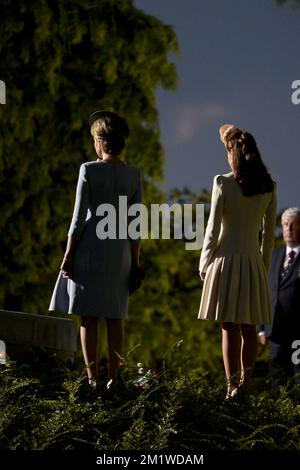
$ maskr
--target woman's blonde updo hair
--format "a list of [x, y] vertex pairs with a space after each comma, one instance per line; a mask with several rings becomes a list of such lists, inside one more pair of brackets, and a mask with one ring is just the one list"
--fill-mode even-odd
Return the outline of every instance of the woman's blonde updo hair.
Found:
[[101, 140], [103, 151], [107, 154], [114, 156], [119, 155], [123, 149], [125, 145], [126, 140], [129, 135], [129, 129], [127, 124], [125, 120], [116, 114], [111, 112], [105, 111], [94, 113], [96, 118], [93, 122], [91, 126], [91, 132], [92, 136], [98, 140]]

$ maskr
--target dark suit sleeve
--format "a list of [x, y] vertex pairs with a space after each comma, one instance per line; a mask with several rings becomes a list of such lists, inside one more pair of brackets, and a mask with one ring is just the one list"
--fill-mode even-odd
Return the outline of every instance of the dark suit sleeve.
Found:
[[86, 219], [89, 202], [89, 190], [87, 178], [87, 170], [84, 164], [80, 167], [76, 193], [76, 197], [73, 215], [70, 227], [68, 232], [68, 236], [76, 239], [80, 238]]

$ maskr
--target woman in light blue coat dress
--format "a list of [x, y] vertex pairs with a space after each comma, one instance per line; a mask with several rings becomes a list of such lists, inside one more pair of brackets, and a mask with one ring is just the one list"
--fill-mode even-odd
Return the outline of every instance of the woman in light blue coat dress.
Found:
[[[251, 134], [232, 125], [223, 125], [220, 130], [221, 139], [225, 145], [229, 164], [232, 172], [222, 175], [217, 175], [214, 180], [210, 214], [201, 255], [199, 268], [200, 276], [204, 282], [198, 318], [222, 322], [222, 348], [224, 365], [227, 382], [227, 399], [232, 398], [248, 385], [256, 359], [257, 343], [256, 324], [271, 322], [271, 308], [267, 274], [274, 241], [276, 214], [276, 190], [275, 185], [262, 160], [254, 138]], [[259, 232], [263, 225], [262, 242], [259, 244]]]
[[[68, 234], [68, 241], [65, 254], [51, 300], [49, 310], [79, 315], [81, 319], [80, 333], [82, 350], [90, 386], [96, 389], [98, 374], [97, 336], [99, 318], [106, 318], [109, 357], [108, 384], [112, 383], [117, 376], [120, 360], [123, 353], [124, 331], [123, 320], [127, 317], [130, 272], [139, 267], [139, 236], [128, 236], [128, 225], [127, 210], [132, 204], [141, 202], [142, 194], [141, 174], [139, 169], [125, 164], [119, 157], [129, 133], [127, 123], [115, 113], [104, 111], [97, 111], [90, 116], [89, 122], [94, 140], [94, 145], [98, 160], [82, 164], [79, 173], [74, 211]], [[123, 204], [118, 203], [122, 195]]]

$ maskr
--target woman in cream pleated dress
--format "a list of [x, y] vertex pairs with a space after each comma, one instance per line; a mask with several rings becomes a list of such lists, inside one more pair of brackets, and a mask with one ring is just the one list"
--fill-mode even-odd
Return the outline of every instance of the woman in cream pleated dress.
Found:
[[[222, 351], [227, 384], [227, 399], [232, 398], [241, 388], [247, 386], [256, 360], [257, 347], [256, 324], [271, 324], [271, 309], [267, 274], [273, 246], [276, 217], [276, 198], [275, 185], [262, 160], [255, 141], [251, 134], [232, 125], [227, 124], [220, 127], [220, 136], [227, 150], [228, 162], [233, 172], [223, 175], [217, 175], [214, 179], [210, 213], [200, 260], [199, 273], [204, 283], [198, 318], [218, 321], [222, 322]], [[263, 227], [261, 246], [259, 240], [259, 232]]]

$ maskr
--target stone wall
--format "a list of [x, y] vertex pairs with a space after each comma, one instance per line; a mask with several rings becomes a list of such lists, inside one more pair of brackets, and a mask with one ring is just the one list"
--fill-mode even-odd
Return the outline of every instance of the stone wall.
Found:
[[60, 357], [65, 359], [72, 360], [77, 350], [77, 327], [74, 320], [67, 319], [51, 316], [32, 314], [21, 312], [9, 311], [0, 309], [0, 340], [4, 341], [6, 346], [6, 352], [9, 357], [15, 346], [18, 346], [19, 351], [21, 348], [28, 349], [31, 347], [39, 347], [53, 352], [57, 352]]

